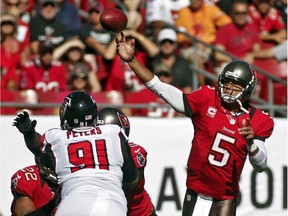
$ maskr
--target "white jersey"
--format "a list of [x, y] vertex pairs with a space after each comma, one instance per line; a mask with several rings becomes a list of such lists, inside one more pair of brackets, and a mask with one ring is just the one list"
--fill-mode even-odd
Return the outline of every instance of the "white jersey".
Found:
[[191, 4], [189, 0], [148, 0], [146, 4], [147, 4], [146, 11], [146, 21], [148, 25], [155, 21], [162, 21], [168, 24], [173, 25], [174, 25], [174, 22], [177, 18], [177, 12], [184, 7], [186, 7]]
[[[55, 160], [55, 170], [59, 183], [62, 187], [62, 200], [56, 215], [112, 215], [111, 208], [115, 208], [114, 212], [116, 211], [118, 215], [126, 214], [126, 208], [127, 204], [122, 187], [123, 173], [121, 169], [124, 163], [124, 160], [121, 147], [121, 142], [126, 142], [127, 138], [123, 130], [116, 125], [103, 125], [95, 127], [78, 128], [71, 131], [56, 129], [49, 129], [41, 138], [41, 151], [52, 154]], [[81, 207], [79, 198], [87, 200], [83, 204], [84, 208]], [[122, 211], [122, 212], [115, 207], [115, 202]], [[102, 205], [106, 202], [111, 202], [111, 205], [108, 204]], [[76, 206], [74, 210], [73, 205]]]

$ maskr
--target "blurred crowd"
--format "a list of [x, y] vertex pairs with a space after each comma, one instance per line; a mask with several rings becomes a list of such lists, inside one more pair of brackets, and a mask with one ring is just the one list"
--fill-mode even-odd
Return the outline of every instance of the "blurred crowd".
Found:
[[[84, 90], [96, 95], [102, 103], [100, 95], [105, 95], [106, 100], [115, 100], [121, 103], [164, 103], [161, 98], [157, 97], [147, 90], [130, 68], [116, 53], [115, 33], [104, 30], [99, 21], [100, 14], [107, 8], [116, 7], [124, 11], [129, 19], [125, 30], [126, 40], [135, 39], [137, 59], [154, 72], [162, 81], [172, 84], [186, 92], [193, 91], [193, 82], [199, 85], [216, 84], [200, 73], [196, 73], [190, 65], [196, 61], [199, 68], [209, 72], [217, 74], [232, 58], [224, 52], [252, 64], [258, 61], [259, 65], [266, 60], [272, 61], [277, 65], [287, 61], [287, 0], [214, 0], [123, 0], [119, 1], [105, 0], [2, 0], [1, 8], [1, 101], [15, 101], [15, 92], [33, 91], [34, 102], [49, 101], [60, 102], [69, 91], [78, 90]], [[131, 109], [126, 108], [125, 113], [129, 115], [143, 115], [154, 116], [160, 113], [155, 110], [148, 110], [142, 112], [135, 108]], [[3, 114], [16, 114], [12, 107], [1, 110]], [[175, 115], [164, 106], [161, 115], [171, 116]], [[205, 43], [196, 43], [189, 35], [195, 37]], [[204, 44], [216, 46], [217, 52]], [[111, 92], [121, 93], [111, 96]], [[175, 28], [184, 33], [176, 32]]]

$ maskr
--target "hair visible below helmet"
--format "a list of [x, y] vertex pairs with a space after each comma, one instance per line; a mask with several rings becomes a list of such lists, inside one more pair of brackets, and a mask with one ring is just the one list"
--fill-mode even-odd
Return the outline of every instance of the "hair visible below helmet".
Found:
[[91, 95], [83, 91], [75, 91], [70, 94], [66, 96], [60, 108], [60, 113], [59, 111], [61, 129], [66, 130], [70, 130], [74, 128], [90, 126], [96, 126], [97, 122], [97, 119], [98, 109], [95, 101]]
[[[223, 71], [220, 74], [218, 78], [217, 88], [217, 92], [222, 99], [224, 101], [228, 103], [232, 103], [237, 100], [244, 102], [250, 99], [251, 95], [254, 90], [257, 81], [256, 80], [256, 73], [254, 69], [247, 63], [243, 61], [232, 61], [224, 67]], [[242, 85], [243, 89], [238, 95], [234, 96], [230, 94], [224, 94], [224, 84], [228, 82], [231, 82], [235, 84]]]
[[115, 108], [109, 107], [105, 108], [104, 108], [99, 111], [98, 120], [100, 122], [103, 124], [115, 124], [124, 129], [126, 136], [129, 137], [130, 129], [130, 123], [128, 117], [121, 111]]

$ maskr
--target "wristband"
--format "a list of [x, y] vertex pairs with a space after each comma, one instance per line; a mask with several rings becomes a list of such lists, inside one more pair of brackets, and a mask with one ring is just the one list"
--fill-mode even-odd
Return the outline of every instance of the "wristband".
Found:
[[133, 61], [135, 56], [134, 55], [130, 57], [126, 62], [128, 62], [129, 63]]
[[254, 143], [250, 145], [246, 145], [248, 146], [248, 151], [251, 152], [253, 152], [259, 147]]

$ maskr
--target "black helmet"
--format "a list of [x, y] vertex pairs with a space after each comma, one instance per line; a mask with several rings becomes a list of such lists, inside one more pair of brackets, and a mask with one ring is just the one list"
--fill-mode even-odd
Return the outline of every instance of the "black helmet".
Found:
[[[37, 168], [38, 167], [40, 175], [48, 181], [54, 184], [58, 184], [57, 180], [57, 176], [54, 170], [55, 170], [52, 166], [51, 159], [46, 156], [49, 154], [43, 153], [41, 152], [39, 156], [36, 156], [34, 157]], [[48, 160], [50, 163], [47, 167], [46, 164], [47, 166], [46, 158], [48, 158]]]
[[[217, 92], [222, 99], [226, 102], [231, 103], [235, 101], [235, 100], [239, 100], [242, 102], [249, 100], [254, 89], [256, 84], [256, 73], [254, 69], [247, 63], [243, 61], [232, 61], [224, 67], [223, 71], [220, 74], [218, 78]], [[223, 87], [225, 83], [230, 82], [231, 82], [235, 84], [242, 85], [243, 89], [239, 94], [235, 96], [229, 95], [223, 93]]]
[[70, 94], [66, 96], [61, 106], [59, 116], [60, 114], [61, 129], [65, 130], [70, 130], [74, 128], [81, 127], [92, 126], [96, 126], [97, 121], [97, 117], [98, 111], [96, 103], [92, 96], [87, 93], [84, 91], [75, 91]]
[[99, 123], [106, 124], [115, 124], [124, 129], [126, 135], [128, 138], [130, 131], [130, 123], [128, 117], [121, 111], [115, 108], [109, 107], [105, 108], [104, 108], [99, 111], [98, 120]]

